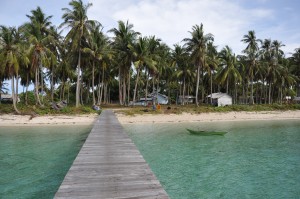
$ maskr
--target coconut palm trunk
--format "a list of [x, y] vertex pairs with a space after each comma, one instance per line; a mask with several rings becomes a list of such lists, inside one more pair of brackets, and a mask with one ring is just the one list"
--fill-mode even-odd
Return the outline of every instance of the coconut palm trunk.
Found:
[[130, 69], [128, 73], [128, 78], [127, 91], [127, 105], [129, 105], [130, 99], [130, 82], [131, 74]]
[[145, 106], [147, 106], [147, 101], [148, 91], [149, 77], [149, 73], [148, 71], [146, 78], [147, 78], [146, 82], [145, 95]]
[[210, 99], [210, 103], [212, 106], [212, 98], [213, 88], [212, 84], [213, 86], [212, 81], [213, 77], [212, 79], [212, 74], [211, 72], [210, 79], [210, 91], [211, 95]]
[[27, 73], [26, 85], [25, 98], [25, 105], [28, 105], [28, 94], [29, 80], [29, 73]]
[[99, 105], [103, 104], [102, 103], [104, 88], [104, 69], [103, 67], [102, 72], [101, 85], [100, 96]]
[[20, 112], [17, 108], [16, 104], [17, 98], [15, 92], [15, 83], [13, 75], [11, 78], [11, 82], [12, 96], [13, 105], [14, 109], [17, 114], [20, 114]]
[[268, 100], [269, 104], [273, 103], [271, 101], [271, 95], [272, 85], [270, 81], [269, 86]]
[[122, 81], [121, 72], [121, 68], [119, 68], [119, 101], [120, 105], [123, 105], [122, 98], [123, 100], [122, 93]]
[[253, 105], [254, 104], [253, 91], [253, 75], [251, 75], [251, 92], [250, 101], [250, 105]]
[[140, 74], [140, 67], [138, 67], [137, 71], [137, 75], [135, 85], [133, 99], [133, 103], [137, 102], [136, 101], [136, 96], [138, 83]]
[[198, 65], [197, 72], [196, 88], [196, 97], [195, 95], [196, 99], [196, 103], [195, 101], [197, 107], [198, 105], [199, 107], [198, 96], [199, 85], [200, 77], [200, 65]]
[[80, 87], [81, 83], [80, 79], [81, 71], [81, 49], [79, 49], [78, 59], [77, 70], [77, 78], [76, 93], [76, 107], [79, 107], [80, 105]]
[[95, 81], [94, 83], [95, 79], [95, 63], [93, 60], [92, 71], [92, 91], [93, 101], [93, 105], [97, 104], [96, 103], [95, 96], [95, 88], [94, 90], [95, 86]]
[[182, 97], [183, 101], [182, 99], [182, 105], [185, 105], [185, 97], [186, 83], [186, 78], [184, 76], [183, 82], [183, 86]]
[[40, 68], [36, 67], [35, 76], [35, 90], [36, 104], [40, 105], [41, 106], [42, 106], [39, 96], [39, 69]]
[[126, 76], [124, 72], [123, 81], [123, 88], [122, 86], [123, 90], [123, 97], [122, 102], [123, 100], [123, 105], [126, 105]]
[[54, 75], [53, 66], [52, 64], [51, 77], [51, 100], [53, 103], [54, 99]]
[[41, 94], [41, 101], [43, 107], [43, 103], [44, 89], [44, 83], [43, 78], [44, 80], [43, 73], [43, 69], [41, 64], [40, 66], [40, 70], [41, 84], [41, 92], [42, 96]]

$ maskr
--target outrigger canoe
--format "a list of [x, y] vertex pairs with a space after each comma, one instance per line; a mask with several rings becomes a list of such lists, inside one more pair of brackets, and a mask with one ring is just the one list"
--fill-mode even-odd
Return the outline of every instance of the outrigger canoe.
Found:
[[187, 132], [188, 130], [191, 134], [196, 135], [207, 136], [214, 135], [218, 135], [222, 136], [226, 134], [228, 132], [214, 131], [205, 131], [195, 130], [187, 129]]

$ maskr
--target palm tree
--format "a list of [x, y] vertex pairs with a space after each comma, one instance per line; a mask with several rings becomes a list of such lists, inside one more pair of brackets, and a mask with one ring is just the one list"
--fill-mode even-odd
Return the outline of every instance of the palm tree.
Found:
[[71, 44], [71, 47], [72, 51], [76, 51], [78, 53], [77, 72], [76, 96], [76, 107], [79, 107], [80, 103], [80, 93], [81, 83], [80, 79], [81, 75], [81, 54], [83, 47], [83, 40], [87, 37], [89, 36], [89, 31], [96, 22], [97, 21], [89, 20], [87, 16], [87, 11], [92, 5], [93, 4], [89, 3], [85, 5], [83, 4], [82, 0], [72, 0], [69, 4], [70, 7], [71, 5], [72, 10], [68, 8], [63, 8], [64, 13], [62, 17], [64, 21], [60, 26], [60, 28], [63, 27], [70, 28], [70, 30], [67, 34], [65, 38], [65, 42]]
[[279, 100], [282, 105], [282, 103], [283, 95], [285, 91], [292, 87], [292, 86], [296, 84], [297, 78], [295, 75], [291, 74], [288, 67], [290, 64], [288, 59], [284, 59], [283, 62], [283, 63], [280, 67], [280, 74], [277, 79], [277, 83], [279, 90]]
[[182, 97], [181, 104], [184, 105], [185, 103], [186, 84], [187, 79], [192, 73], [192, 68], [190, 67], [191, 65], [189, 59], [188, 53], [185, 48], [177, 44], [174, 45], [174, 49], [172, 52], [171, 57], [172, 55], [173, 64], [176, 68], [175, 71], [175, 75], [177, 79], [181, 80], [182, 84], [183, 84], [182, 91]]
[[171, 64], [170, 48], [164, 43], [159, 43], [157, 50], [155, 55], [153, 55], [153, 59], [155, 59], [157, 70], [158, 68], [157, 79], [157, 89], [155, 90], [159, 91], [159, 89], [162, 93], [163, 89], [160, 89], [160, 85], [162, 87], [165, 85], [166, 81], [163, 77], [164, 77], [164, 73], [165, 73], [167, 69]]
[[129, 87], [130, 79], [129, 79], [131, 64], [132, 64], [133, 56], [131, 50], [129, 49], [129, 45], [132, 45], [140, 33], [133, 30], [133, 25], [128, 23], [128, 20], [125, 24], [123, 21], [118, 21], [118, 28], [114, 28], [108, 31], [114, 34], [113, 42], [112, 43], [113, 47], [116, 51], [117, 56], [116, 57], [119, 61], [118, 67], [119, 71], [119, 100], [121, 105], [124, 105], [126, 100], [126, 78]]
[[202, 23], [200, 26], [198, 25], [193, 26], [192, 31], [188, 33], [190, 33], [192, 37], [193, 38], [186, 38], [182, 40], [187, 43], [185, 44], [187, 49], [190, 53], [195, 66], [197, 67], [197, 73], [196, 92], [196, 104], [198, 107], [198, 94], [200, 78], [200, 72], [203, 68], [205, 63], [205, 59], [207, 51], [207, 44], [209, 41], [213, 41], [213, 35], [209, 33], [210, 34], [204, 34], [203, 25]]
[[50, 83], [51, 97], [51, 101], [54, 102], [54, 86], [58, 81], [59, 80], [57, 75], [55, 73], [56, 69], [57, 69], [60, 56], [60, 50], [63, 43], [62, 41], [62, 37], [58, 31], [59, 30], [55, 27], [54, 26], [50, 27], [51, 34], [53, 35], [53, 40], [49, 42], [49, 48], [53, 54], [55, 56], [50, 57], [51, 60], [50, 63], [49, 71], [48, 76], [50, 76]]
[[25, 15], [30, 19], [29, 23], [24, 24], [22, 28], [27, 36], [28, 40], [31, 45], [29, 49], [30, 54], [31, 58], [31, 69], [35, 71], [35, 94], [38, 105], [42, 105], [39, 96], [39, 72], [41, 76], [40, 82], [41, 80], [41, 88], [43, 94], [43, 80], [44, 82], [43, 73], [43, 66], [50, 66], [51, 64], [55, 64], [56, 61], [55, 56], [49, 47], [49, 43], [55, 43], [55, 40], [50, 30], [51, 23], [50, 20], [52, 16], [45, 17], [45, 15], [39, 6], [37, 9], [31, 11], [32, 15]]
[[298, 79], [298, 83], [296, 87], [297, 92], [296, 92], [298, 97], [299, 95], [300, 97], [300, 86], [299, 82], [300, 78], [300, 48], [296, 48], [294, 54], [293, 52], [291, 59], [290, 57], [291, 61], [291, 71]]
[[[2, 48], [0, 52], [0, 68], [4, 68], [4, 70], [9, 78], [11, 79], [11, 86], [13, 105], [15, 111], [19, 114], [20, 114], [20, 112], [17, 108], [16, 104], [18, 98], [16, 90], [15, 90], [18, 84], [17, 80], [19, 76], [18, 71], [19, 73], [19, 68], [21, 64], [27, 65], [29, 62], [28, 58], [23, 54], [25, 53], [21, 51], [20, 45], [17, 41], [16, 36], [18, 34], [16, 28], [8, 27], [4, 26], [0, 26], [0, 45], [4, 47]], [[15, 80], [16, 78], [16, 82], [15, 84]]]
[[147, 37], [139, 37], [138, 41], [137, 42], [133, 44], [128, 46], [133, 53], [134, 61], [133, 63], [137, 72], [135, 85], [134, 89], [133, 100], [133, 104], [136, 100], [136, 96], [139, 79], [140, 75], [140, 71], [141, 71], [143, 66], [148, 65], [153, 65], [154, 63], [149, 54], [148, 44], [148, 40]]
[[249, 73], [251, 84], [251, 89], [250, 104], [254, 104], [253, 93], [253, 80], [255, 71], [257, 66], [257, 61], [258, 57], [259, 43], [263, 42], [261, 40], [256, 38], [255, 31], [249, 31], [247, 35], [244, 35], [242, 41], [247, 44], [247, 46], [245, 50], [243, 52], [247, 54], [248, 57], [250, 62], [249, 67]]
[[[215, 46], [214, 47], [213, 42], [209, 42], [207, 46], [207, 56], [205, 68], [208, 73], [208, 74], [210, 77], [210, 92], [212, 95], [213, 91], [213, 73], [217, 70], [219, 63], [218, 53], [217, 50], [217, 46]], [[212, 96], [210, 99], [210, 104], [212, 104]]]
[[270, 64], [268, 68], [267, 76], [269, 84], [269, 92], [268, 96], [269, 100], [268, 100], [270, 105], [271, 104], [272, 84], [273, 86], [276, 82], [279, 77], [280, 79], [281, 67], [282, 67], [280, 63], [281, 60], [284, 56], [284, 54], [280, 47], [285, 46], [282, 43], [276, 40], [274, 40], [271, 45], [271, 57]]
[[232, 49], [228, 46], [225, 46], [220, 52], [219, 56], [220, 60], [220, 69], [217, 75], [217, 80], [222, 84], [226, 82], [226, 93], [229, 93], [229, 83], [230, 79], [234, 80], [234, 82], [235, 86], [237, 82], [241, 80], [241, 76], [237, 68], [238, 68], [238, 63], [237, 58], [234, 53], [233, 55]]
[[[56, 77], [58, 80], [58, 81], [60, 84], [59, 89], [60, 87], [60, 92], [59, 97], [60, 101], [63, 100], [65, 100], [65, 91], [66, 87], [69, 88], [70, 88], [69, 83], [75, 79], [76, 79], [76, 75], [74, 70], [71, 67], [74, 61], [74, 58], [71, 56], [74, 55], [67, 52], [67, 47], [65, 43], [60, 43], [62, 44], [58, 46], [59, 52], [59, 60], [60, 60], [55, 70]], [[69, 97], [67, 101], [69, 104]]]
[[[102, 72], [101, 95], [99, 98], [100, 99], [102, 99], [103, 87], [104, 75], [104, 71], [106, 67], [106, 64], [104, 64], [107, 58], [111, 58], [113, 53], [109, 46], [109, 41], [107, 37], [103, 34], [101, 24], [97, 24], [94, 26], [92, 26], [91, 32], [91, 36], [89, 42], [88, 47], [84, 48], [82, 52], [88, 53], [91, 59], [92, 65], [92, 81], [93, 101], [93, 105], [97, 104], [96, 103], [94, 88], [95, 88], [95, 64], [99, 65], [98, 69], [102, 68]], [[98, 103], [101, 104], [101, 100], [100, 101], [98, 100]], [[99, 70], [99, 76], [101, 72]]]
[[[269, 86], [269, 97], [268, 100], [270, 104], [270, 100], [271, 84], [272, 86], [270, 75], [270, 69], [272, 68], [273, 62], [272, 42], [271, 40], [272, 39], [265, 39], [262, 43], [261, 49], [260, 51], [260, 55], [261, 67], [265, 68], [265, 77]], [[267, 99], [267, 95], [265, 95], [265, 103], [267, 102], [266, 97]]]
[[[160, 46], [160, 39], [155, 38], [155, 36], [150, 36], [148, 39], [148, 46], [149, 56], [151, 56], [151, 59], [154, 60], [152, 64], [146, 64], [145, 66], [146, 78], [147, 76], [146, 80], [145, 99], [146, 99], [148, 95], [148, 89], [149, 77], [152, 76], [152, 91], [154, 94], [155, 88], [155, 76], [158, 76], [159, 70], [158, 71], [158, 66], [157, 64], [160, 58], [158, 55], [158, 51]], [[157, 93], [159, 91], [156, 91], [156, 95]], [[155, 101], [152, 102], [155, 104]]]

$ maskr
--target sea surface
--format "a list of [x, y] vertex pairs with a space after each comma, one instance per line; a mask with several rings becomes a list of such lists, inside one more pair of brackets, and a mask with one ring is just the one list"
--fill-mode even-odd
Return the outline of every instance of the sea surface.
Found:
[[63, 179], [72, 164], [92, 127], [93, 126], [67, 126], [57, 126], [13, 127], [0, 127], [0, 199], [17, 199], [19, 198], [34, 199], [32, 198], [41, 199], [53, 198]]
[[[126, 131], [130, 136], [167, 192], [171, 199], [216, 199], [220, 198], [225, 199], [300, 199], [300, 120], [286, 120], [284, 121], [263, 121], [229, 122], [191, 123], [156, 124], [131, 124], [123, 125]], [[187, 132], [186, 128], [198, 130], [217, 131], [227, 131], [228, 133], [224, 136], [202, 136], [192, 135]]]

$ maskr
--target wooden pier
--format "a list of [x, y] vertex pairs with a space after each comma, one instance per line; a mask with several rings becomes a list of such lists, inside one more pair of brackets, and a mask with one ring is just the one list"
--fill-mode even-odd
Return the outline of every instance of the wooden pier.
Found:
[[165, 191], [132, 141], [124, 131], [121, 125], [113, 112], [109, 110], [106, 110], [101, 113], [87, 139], [64, 179], [55, 196], [58, 199], [65, 198], [106, 199], [110, 198], [119, 199], [165, 199], [169, 198]]

